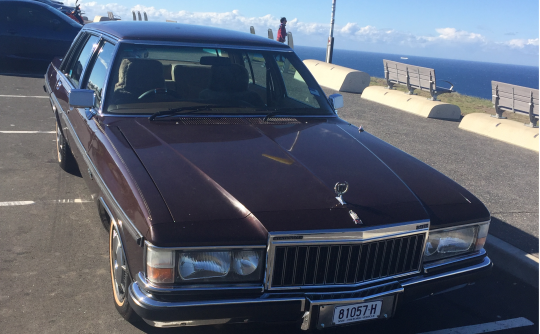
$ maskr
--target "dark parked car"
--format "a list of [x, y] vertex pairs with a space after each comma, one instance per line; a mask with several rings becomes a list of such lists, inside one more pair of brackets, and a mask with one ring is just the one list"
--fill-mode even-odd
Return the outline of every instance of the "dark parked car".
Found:
[[109, 230], [112, 291], [117, 310], [131, 322], [141, 318], [153, 326], [166, 327], [245, 322], [297, 322], [302, 329], [323, 328], [369, 320], [391, 318], [404, 302], [469, 284], [490, 271], [492, 264], [484, 249], [491, 214], [475, 196], [436, 170], [338, 117], [335, 110], [343, 104], [340, 94], [327, 97], [297, 55], [286, 45], [254, 35], [208, 27], [149, 22], [102, 22], [85, 26], [62, 61], [55, 59], [48, 70], [44, 81], [56, 119], [58, 158], [61, 168], [70, 171], [79, 168], [97, 204], [102, 222]]
[[27, 59], [50, 62], [55, 57], [63, 57], [66, 53], [74, 39], [82, 27], [60, 11], [40, 2], [23, 0], [0, 0], [0, 59], [5, 58]]
[[60, 11], [65, 14], [72, 12], [75, 8], [75, 7], [65, 5], [63, 2], [56, 1], [50, 0], [33, 0], [36, 1], [46, 4]]

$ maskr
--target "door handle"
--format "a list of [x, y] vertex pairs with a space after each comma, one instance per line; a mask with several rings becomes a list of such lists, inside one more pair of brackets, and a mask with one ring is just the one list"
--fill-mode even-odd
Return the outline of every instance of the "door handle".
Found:
[[16, 34], [18, 32], [16, 30], [10, 29], [9, 31], [8, 29], [8, 33], [12, 34]]

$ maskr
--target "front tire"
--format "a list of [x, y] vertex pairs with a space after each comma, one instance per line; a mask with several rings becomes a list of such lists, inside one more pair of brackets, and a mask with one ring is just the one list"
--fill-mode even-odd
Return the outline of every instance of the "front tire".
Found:
[[128, 290], [132, 281], [128, 269], [124, 250], [120, 235], [114, 224], [110, 222], [109, 237], [109, 248], [110, 270], [112, 285], [114, 303], [117, 310], [124, 319], [131, 323], [139, 322], [141, 319], [134, 311], [131, 307], [128, 301]]

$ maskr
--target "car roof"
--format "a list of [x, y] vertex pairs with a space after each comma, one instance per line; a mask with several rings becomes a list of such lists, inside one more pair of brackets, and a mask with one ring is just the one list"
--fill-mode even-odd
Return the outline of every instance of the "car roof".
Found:
[[98, 31], [114, 36], [121, 40], [144, 41], [176, 42], [189, 43], [219, 45], [229, 45], [250, 46], [289, 49], [288, 45], [259, 36], [248, 33], [206, 26], [184, 24], [163, 22], [139, 21], [105, 21], [85, 25], [83, 29]]

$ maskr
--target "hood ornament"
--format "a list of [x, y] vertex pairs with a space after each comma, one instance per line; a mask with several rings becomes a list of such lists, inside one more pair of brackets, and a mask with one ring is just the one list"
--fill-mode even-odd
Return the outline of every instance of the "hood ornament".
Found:
[[350, 210], [349, 213], [351, 217], [355, 223], [356, 224], [361, 224], [359, 225], [363, 224], [360, 218], [359, 217], [354, 211]]
[[345, 182], [339, 182], [335, 184], [334, 189], [335, 192], [337, 196], [336, 198], [340, 203], [340, 204], [344, 205], [347, 203], [343, 201], [342, 195], [348, 191], [348, 183], [344, 181]]

